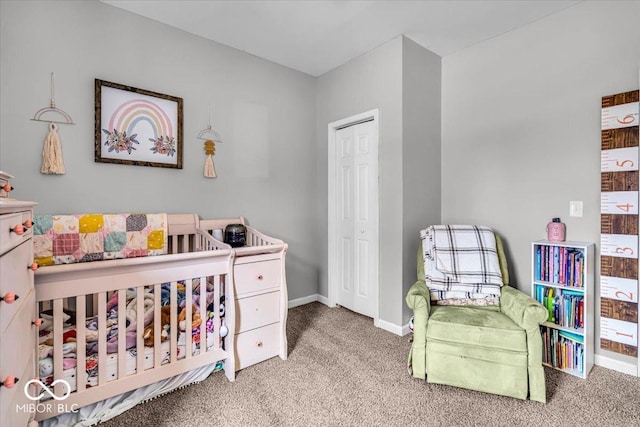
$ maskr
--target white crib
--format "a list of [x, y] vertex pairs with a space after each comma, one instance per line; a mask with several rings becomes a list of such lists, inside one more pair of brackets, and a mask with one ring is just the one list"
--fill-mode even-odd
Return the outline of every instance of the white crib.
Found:
[[[56, 396], [69, 395], [63, 400], [47, 407], [44, 399], [39, 405], [47, 410], [37, 412], [36, 419], [40, 421], [96, 402], [210, 365], [223, 362], [225, 375], [231, 381], [235, 380], [234, 344], [235, 318], [233, 302], [221, 307], [222, 300], [233, 301], [233, 251], [222, 247], [205, 232], [199, 230], [198, 215], [168, 215], [169, 255], [90, 262], [42, 267], [35, 274], [36, 296], [40, 312], [51, 312], [52, 324], [48, 335], [41, 331], [40, 342], [47, 342], [38, 351], [48, 353], [53, 363], [52, 375], [48, 379]], [[153, 322], [153, 335], [144, 337], [145, 326], [144, 318]], [[169, 318], [168, 326], [163, 327], [163, 303]], [[177, 315], [184, 310], [183, 332]], [[75, 367], [64, 366], [75, 357]], [[199, 327], [190, 327], [199, 315]], [[186, 385], [178, 380], [174, 388]], [[66, 390], [66, 383], [73, 391]], [[73, 346], [76, 352], [70, 355]], [[65, 324], [70, 312], [72, 316]], [[50, 397], [44, 393], [42, 399]]]

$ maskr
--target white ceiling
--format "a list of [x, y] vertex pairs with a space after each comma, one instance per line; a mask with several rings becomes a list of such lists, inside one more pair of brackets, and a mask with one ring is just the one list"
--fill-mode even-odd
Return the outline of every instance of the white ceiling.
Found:
[[100, 0], [106, 3], [241, 50], [314, 76], [320, 75], [402, 34], [442, 57], [552, 14], [575, 4], [580, 1], [511, 0], [491, 1], [313, 1], [308, 0], [288, 1], [264, 1], [170, 0]]

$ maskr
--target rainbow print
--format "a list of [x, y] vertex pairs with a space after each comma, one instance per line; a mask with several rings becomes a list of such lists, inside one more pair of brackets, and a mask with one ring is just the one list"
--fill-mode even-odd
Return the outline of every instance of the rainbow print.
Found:
[[153, 130], [155, 139], [162, 137], [174, 138], [174, 130], [170, 119], [165, 111], [153, 102], [143, 99], [133, 99], [122, 104], [115, 110], [110, 119], [107, 129], [111, 131], [115, 129], [126, 132], [127, 135], [133, 135], [136, 125], [141, 122], [147, 122]]
[[182, 98], [180, 98], [96, 79], [96, 143], [95, 160], [99, 162], [161, 167], [174, 167], [182, 170]]

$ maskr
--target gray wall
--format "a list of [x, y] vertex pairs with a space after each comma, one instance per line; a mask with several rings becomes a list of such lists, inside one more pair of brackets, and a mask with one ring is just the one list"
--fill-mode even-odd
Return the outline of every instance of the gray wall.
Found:
[[[404, 38], [402, 63], [403, 83], [402, 91], [403, 107], [403, 139], [402, 143], [403, 155], [402, 173], [403, 177], [403, 224], [402, 228], [403, 238], [403, 251], [402, 255], [403, 267], [403, 297], [416, 280], [416, 252], [420, 244], [419, 231], [429, 225], [440, 223], [441, 207], [441, 134], [441, 57], [425, 49], [408, 38]], [[407, 305], [403, 304], [403, 312], [402, 325], [406, 324], [413, 313]]]
[[[0, 106], [0, 169], [13, 174], [14, 198], [38, 201], [37, 213], [123, 212], [132, 211], [183, 213], [195, 212], [206, 218], [244, 215], [256, 228], [287, 241], [290, 246], [287, 258], [289, 298], [294, 299], [316, 294], [319, 265], [315, 241], [318, 237], [315, 221], [315, 154], [311, 148], [315, 139], [315, 78], [304, 74], [95, 1], [44, 1], [12, 2], [1, 1], [0, 6], [0, 88], [2, 95]], [[184, 99], [184, 165], [182, 170], [94, 163], [94, 78], [106, 80], [180, 97]], [[77, 124], [73, 126], [59, 126], [67, 175], [51, 176], [40, 174], [42, 145], [48, 130], [47, 123], [30, 121], [36, 111], [49, 104], [49, 72], [55, 72], [57, 106], [69, 112]], [[197, 133], [207, 125], [209, 103], [213, 126], [224, 138], [214, 157], [218, 178], [214, 180], [203, 178], [203, 141], [196, 139]], [[256, 116], [268, 117], [257, 130], [252, 118]]]
[[397, 37], [389, 42], [317, 78], [317, 140], [316, 151], [318, 228], [321, 238], [318, 242], [321, 271], [318, 293], [327, 297], [327, 238], [328, 234], [327, 211], [328, 184], [327, 169], [328, 165], [327, 128], [329, 123], [377, 108], [379, 109], [379, 230], [380, 234], [379, 297], [379, 318], [400, 326], [402, 319], [402, 236], [400, 231], [402, 226], [402, 112], [402, 37]]
[[[396, 326], [407, 324], [411, 314], [404, 301], [404, 296], [416, 278], [415, 255], [419, 241], [418, 231], [427, 225], [440, 222], [440, 158], [440, 74], [441, 68], [440, 57], [418, 45], [406, 37], [401, 36], [319, 77], [317, 91], [317, 133], [318, 211], [322, 213], [320, 235], [327, 236], [327, 124], [372, 109], [379, 108], [379, 249], [379, 318]], [[321, 272], [319, 295], [328, 295], [327, 269]], [[325, 236], [322, 240], [322, 265], [327, 266], [327, 240]]]
[[[546, 237], [545, 224], [557, 215], [567, 224], [567, 239], [594, 242], [599, 251], [600, 171], [600, 114], [601, 96], [638, 89], [638, 70], [640, 66], [640, 2], [583, 2], [561, 12], [452, 55], [443, 58], [442, 111], [442, 221], [449, 223], [483, 223], [493, 227], [504, 236], [508, 250], [512, 283], [525, 292], [530, 293], [531, 265], [531, 241]], [[584, 200], [584, 218], [568, 217], [570, 200]], [[599, 260], [596, 256], [597, 277], [599, 273]], [[596, 282], [596, 301], [600, 284]]]

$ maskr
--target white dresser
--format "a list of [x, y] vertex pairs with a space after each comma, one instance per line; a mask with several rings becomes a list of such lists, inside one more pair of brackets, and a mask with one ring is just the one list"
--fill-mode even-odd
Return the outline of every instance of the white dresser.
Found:
[[37, 315], [33, 272], [37, 267], [33, 262], [32, 223], [32, 208], [37, 203], [13, 200], [5, 197], [0, 199], [0, 299], [0, 364], [0, 413], [2, 418], [0, 424], [14, 427], [25, 426], [34, 423], [35, 411], [29, 410], [29, 404], [36, 403], [26, 398], [24, 385], [30, 380], [36, 377], [36, 365]]
[[221, 247], [231, 247], [222, 242], [222, 232], [228, 224], [242, 224], [246, 226], [246, 245], [234, 248], [234, 265], [235, 325], [235, 369], [240, 370], [270, 358], [277, 356], [286, 361], [288, 355], [288, 348], [286, 330], [288, 303], [285, 263], [288, 246], [285, 242], [267, 235], [246, 224], [243, 217], [227, 219], [200, 220], [199, 227], [212, 235]]
[[273, 253], [257, 253], [259, 248], [239, 248], [236, 253], [234, 268], [234, 276], [236, 305], [235, 338], [236, 370], [242, 369], [275, 356], [280, 356], [283, 360], [287, 360], [286, 317], [288, 309], [288, 303], [284, 263], [287, 248], [286, 244], [281, 249]]

